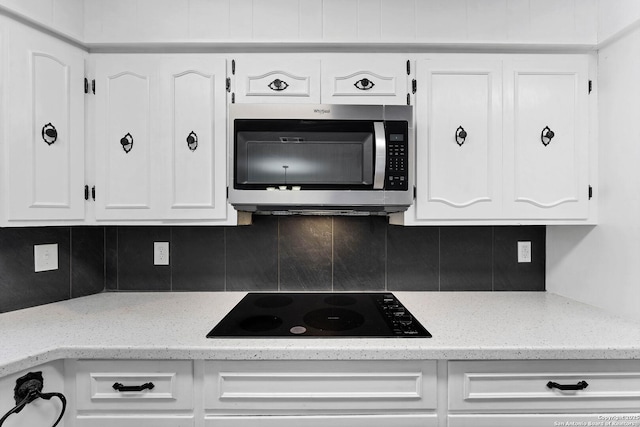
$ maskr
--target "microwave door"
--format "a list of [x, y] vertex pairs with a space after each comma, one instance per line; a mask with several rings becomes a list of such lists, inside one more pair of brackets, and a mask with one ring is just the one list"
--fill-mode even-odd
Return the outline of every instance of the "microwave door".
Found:
[[387, 149], [384, 122], [374, 122], [375, 157], [374, 170], [374, 180], [373, 189], [383, 189], [384, 185], [386, 162], [386, 155]]

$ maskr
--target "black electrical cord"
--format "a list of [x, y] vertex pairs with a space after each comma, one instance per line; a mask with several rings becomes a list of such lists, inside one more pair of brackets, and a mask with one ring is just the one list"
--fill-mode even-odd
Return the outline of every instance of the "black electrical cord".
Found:
[[65, 412], [66, 408], [66, 400], [65, 396], [61, 393], [42, 393], [36, 389], [31, 389], [23, 400], [19, 402], [16, 406], [5, 414], [0, 420], [0, 427], [1, 427], [6, 419], [12, 414], [20, 412], [27, 404], [32, 402], [38, 398], [49, 400], [53, 397], [59, 398], [62, 403], [62, 410], [59, 417], [55, 422], [52, 427], [56, 427], [61, 420]]

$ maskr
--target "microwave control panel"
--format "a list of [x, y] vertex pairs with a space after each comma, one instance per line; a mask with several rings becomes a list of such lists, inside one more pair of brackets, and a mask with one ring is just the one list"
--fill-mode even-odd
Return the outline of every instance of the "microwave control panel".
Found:
[[407, 122], [386, 122], [387, 148], [386, 158], [387, 162], [384, 190], [393, 190], [404, 191], [408, 190], [408, 185], [409, 175], [408, 166], [409, 162], [408, 157], [408, 129]]

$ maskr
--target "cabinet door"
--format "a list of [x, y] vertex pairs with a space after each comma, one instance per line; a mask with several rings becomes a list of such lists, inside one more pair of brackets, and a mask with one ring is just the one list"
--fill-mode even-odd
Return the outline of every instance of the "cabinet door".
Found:
[[165, 172], [158, 177], [163, 181], [162, 192], [165, 197], [163, 204], [165, 212], [163, 216], [169, 219], [224, 219], [227, 215], [226, 192], [226, 110], [225, 61], [202, 55], [163, 56], [160, 70], [161, 88], [161, 119], [163, 148], [168, 164], [164, 164]]
[[[70, 395], [65, 391], [64, 368], [63, 361], [54, 361], [0, 378], [0, 417], [12, 409], [17, 404], [14, 400], [14, 390], [16, 386], [16, 380], [30, 372], [41, 372], [43, 380], [43, 393], [53, 392], [62, 393], [70, 400]], [[50, 400], [38, 399], [25, 406], [19, 413], [11, 414], [3, 423], [1, 427], [52, 426], [59, 416], [62, 410], [62, 403], [60, 399], [53, 396]], [[65, 413], [58, 427], [65, 427], [65, 421], [71, 417], [70, 408], [72, 404], [70, 402]]]
[[322, 61], [322, 91], [321, 102], [327, 104], [383, 104], [406, 105], [408, 90], [407, 62], [398, 56], [382, 55], [352, 56], [345, 57], [341, 55]]
[[84, 96], [83, 89], [85, 52], [49, 37], [27, 29], [11, 25], [8, 39], [9, 55], [6, 92], [7, 96], [6, 110], [7, 114], [5, 138], [6, 150], [8, 220], [82, 220], [84, 216]]
[[505, 212], [509, 217], [521, 219], [586, 219], [588, 215], [588, 151], [589, 147], [588, 116], [588, 65], [586, 57], [555, 57], [542, 56], [534, 59], [508, 60], [505, 64], [504, 90], [505, 94], [504, 159]]
[[501, 61], [482, 61], [426, 60], [417, 63], [417, 78], [420, 86], [416, 99], [416, 128], [417, 176], [416, 219], [498, 219], [501, 214], [500, 182], [501, 178]]
[[288, 56], [278, 57], [274, 55], [266, 57], [258, 56], [244, 57], [235, 61], [235, 102], [242, 103], [320, 103], [320, 61], [314, 59], [310, 60], [302, 56]]
[[160, 176], [162, 145], [159, 138], [157, 70], [159, 63], [156, 57], [147, 57], [139, 55], [100, 55], [96, 61], [96, 219], [157, 219], [161, 216], [159, 200], [160, 191], [154, 191], [155, 177]]

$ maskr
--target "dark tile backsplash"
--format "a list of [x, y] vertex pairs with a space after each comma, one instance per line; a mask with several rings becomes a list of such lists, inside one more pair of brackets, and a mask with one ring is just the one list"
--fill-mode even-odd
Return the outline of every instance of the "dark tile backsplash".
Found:
[[[4, 312], [48, 303], [99, 292], [104, 289], [104, 229], [100, 227], [39, 227], [37, 228], [0, 228], [0, 312]], [[58, 244], [58, 270], [34, 273], [34, 244]]]
[[[96, 293], [103, 291], [358, 291], [364, 290], [419, 291], [545, 291], [545, 226], [427, 227], [404, 227], [388, 225], [385, 217], [282, 217], [254, 216], [254, 225], [237, 227], [159, 227], [135, 226], [10, 228], [0, 229], [0, 312], [13, 310]], [[33, 273], [33, 244], [59, 243], [59, 269], [50, 272]], [[170, 266], [153, 266], [153, 241], [168, 241], [170, 245]], [[517, 263], [517, 244], [519, 240], [532, 241], [532, 263]]]

